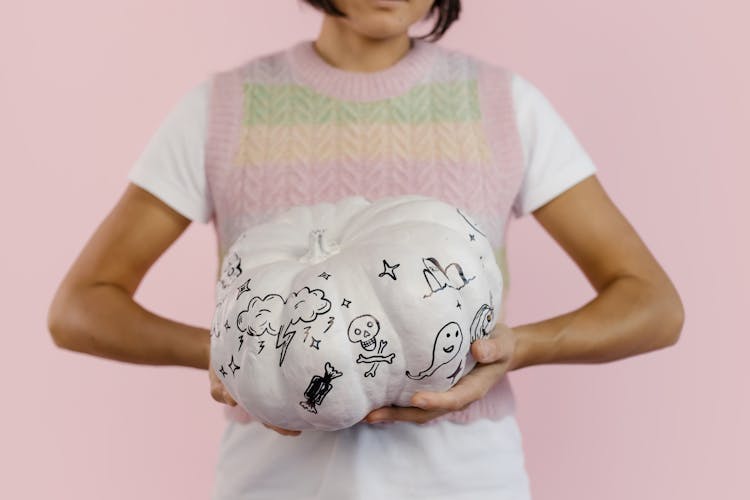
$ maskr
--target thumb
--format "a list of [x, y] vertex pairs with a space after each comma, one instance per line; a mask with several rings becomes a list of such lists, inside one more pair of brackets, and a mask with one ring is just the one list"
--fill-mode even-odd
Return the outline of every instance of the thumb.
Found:
[[472, 356], [481, 363], [491, 363], [500, 360], [502, 354], [499, 339], [490, 337], [490, 338], [477, 340], [472, 344], [471, 349]]

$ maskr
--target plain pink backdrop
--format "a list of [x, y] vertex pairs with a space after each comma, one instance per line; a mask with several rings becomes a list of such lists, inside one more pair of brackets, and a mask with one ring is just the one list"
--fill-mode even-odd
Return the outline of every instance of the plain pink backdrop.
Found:
[[[750, 265], [747, 134], [750, 130], [748, 3], [737, 0], [631, 0], [623, 3], [594, 0], [469, 0], [458, 23], [440, 43], [506, 65], [537, 84], [571, 126], [600, 169], [600, 179], [674, 280], [687, 306], [687, 323], [676, 347], [606, 364], [535, 366], [512, 372], [534, 500], [750, 499], [746, 468], [750, 462], [750, 403], [747, 371]], [[209, 496], [223, 421], [219, 405], [210, 400], [205, 370], [129, 365], [56, 349], [46, 329], [46, 311], [55, 288], [82, 246], [125, 188], [127, 171], [176, 99], [211, 72], [317, 34], [320, 16], [295, 0], [3, 1], [0, 5], [0, 148], [4, 173], [1, 198], [4, 233], [1, 289], [6, 338], [3, 357], [0, 497], [40, 499], [201, 499]], [[582, 305], [594, 293], [567, 257], [530, 217], [513, 223], [509, 235], [512, 288], [509, 306], [510, 324], [536, 320]], [[196, 325], [207, 326], [211, 312], [215, 252], [212, 226], [193, 224], [151, 271], [136, 298], [153, 311]]]

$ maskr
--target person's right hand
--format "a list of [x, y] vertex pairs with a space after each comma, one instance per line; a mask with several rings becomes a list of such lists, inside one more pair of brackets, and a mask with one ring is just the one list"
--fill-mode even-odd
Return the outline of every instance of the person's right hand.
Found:
[[[232, 406], [236, 406], [237, 402], [230, 395], [214, 370], [212, 366], [209, 366], [209, 375], [211, 396], [218, 402]], [[302, 431], [297, 431], [285, 429], [262, 422], [261, 423], [266, 427], [282, 435], [289, 436], [298, 436]]]

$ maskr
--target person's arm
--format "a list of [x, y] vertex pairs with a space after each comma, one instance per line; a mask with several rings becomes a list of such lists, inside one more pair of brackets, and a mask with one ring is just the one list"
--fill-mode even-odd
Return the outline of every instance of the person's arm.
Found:
[[56, 345], [63, 348], [112, 359], [133, 363], [159, 365], [177, 365], [207, 369], [209, 361], [209, 333], [207, 329], [191, 326], [159, 316], [147, 310], [134, 301], [133, 296], [142, 279], [150, 267], [182, 233], [191, 221], [145, 190], [130, 182], [115, 206], [100, 224], [84, 247], [60, 284], [49, 309], [47, 317], [48, 328]]
[[557, 363], [600, 363], [632, 356], [672, 345], [678, 340], [684, 320], [684, 312], [680, 298], [671, 281], [632, 227], [609, 198], [596, 177], [592, 175], [533, 212], [536, 219], [576, 263], [597, 292], [596, 298], [574, 311], [543, 321], [511, 328], [499, 323], [490, 338], [473, 342], [471, 353], [481, 363], [447, 392], [422, 392], [415, 394], [410, 408], [381, 408], [370, 413], [365, 420], [369, 422], [392, 420], [424, 422], [450, 411], [460, 410], [481, 397], [508, 371], [531, 365]]
[[601, 363], [628, 357], [673, 345], [679, 338], [684, 319], [684, 311], [679, 295], [669, 278], [632, 227], [611, 201], [596, 178], [593, 177], [534, 212], [535, 218], [577, 264], [597, 293], [596, 298], [575, 311], [541, 322], [514, 328], [518, 337], [516, 360], [512, 365], [513, 369], [537, 364], [558, 363]]

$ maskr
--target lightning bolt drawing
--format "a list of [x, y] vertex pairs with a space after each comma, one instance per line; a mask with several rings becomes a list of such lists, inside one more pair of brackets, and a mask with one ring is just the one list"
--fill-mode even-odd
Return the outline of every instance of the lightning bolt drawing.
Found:
[[259, 340], [258, 343], [258, 354], [260, 354], [261, 353], [265, 346], [265, 341], [263, 340]]
[[329, 316], [328, 320], [328, 324], [327, 328], [322, 332], [325, 333], [330, 329], [334, 322], [334, 316]]
[[296, 334], [296, 330], [289, 331], [291, 324], [287, 324], [285, 328], [286, 331], [280, 332], [276, 338], [276, 348], [281, 349], [280, 356], [279, 366], [282, 366], [286, 353], [289, 344], [292, 340]]
[[311, 328], [309, 325], [304, 327], [305, 333], [305, 335], [303, 339], [303, 343], [304, 341], [305, 343], [308, 336], [309, 332]]

